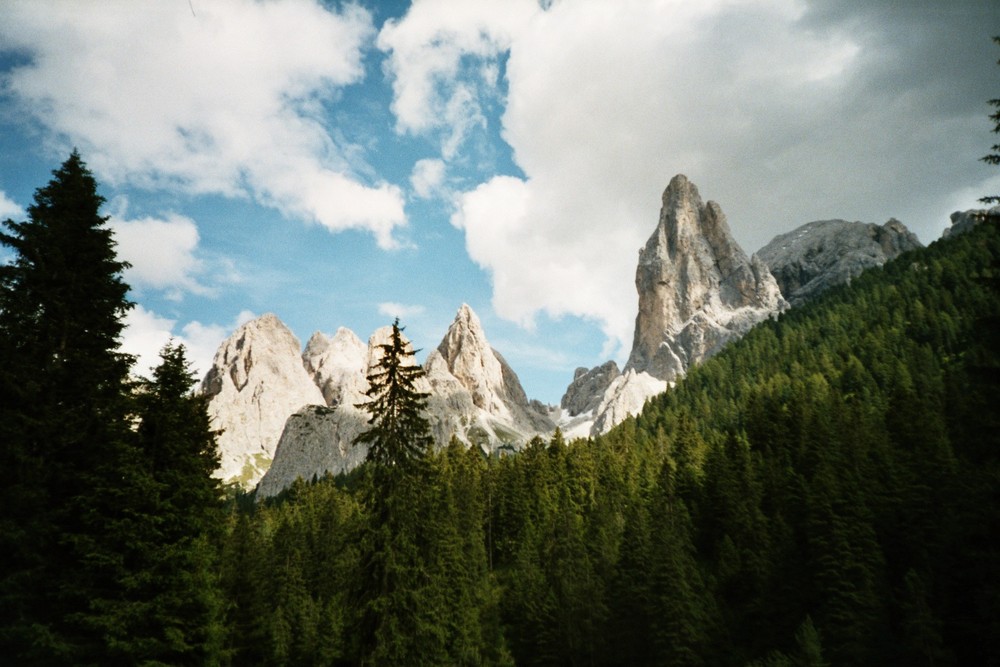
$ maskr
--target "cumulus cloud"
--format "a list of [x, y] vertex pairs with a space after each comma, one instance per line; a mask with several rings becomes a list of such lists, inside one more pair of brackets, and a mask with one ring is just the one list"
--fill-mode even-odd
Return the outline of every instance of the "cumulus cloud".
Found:
[[[814, 3], [791, 0], [691, 2], [555, 2], [543, 9], [535, 4], [502, 19], [483, 11], [444, 17], [440, 2], [417, 2], [405, 18], [380, 34], [379, 46], [393, 46], [397, 123], [404, 130], [431, 134], [467, 81], [461, 58], [498, 61], [493, 55], [507, 49], [502, 133], [525, 177], [495, 176], [459, 197], [452, 223], [465, 231], [468, 254], [493, 277], [493, 303], [499, 315], [530, 326], [536, 313], [573, 314], [596, 320], [613, 343], [630, 343], [636, 302], [633, 280], [637, 250], [656, 225], [661, 193], [673, 174], [684, 173], [698, 185], [704, 198], [719, 201], [739, 242], [751, 253], [778, 234], [810, 220], [834, 217], [881, 222], [895, 215], [929, 242], [948, 221], [933, 219], [934, 204], [974, 183], [985, 184], [973, 144], [984, 106], [951, 97], [949, 68], [958, 63], [935, 35], [941, 20], [970, 23], [987, 17], [970, 3], [932, 15], [906, 14], [913, 30], [897, 31], [890, 14], [860, 28], [853, 16], [818, 11]], [[983, 70], [994, 67], [987, 34], [982, 36]], [[925, 34], [925, 48], [908, 43], [910, 34]], [[404, 54], [426, 55], [415, 65]]]
[[261, 3], [250, 0], [219, 0], [199, 5], [194, 15], [186, 3], [136, 3], [117, 0], [102, 4], [99, 12], [84, 4], [48, 0], [13, 4], [5, 8], [0, 42], [28, 56], [27, 62], [9, 71], [2, 84], [49, 131], [49, 138], [62, 151], [70, 143], [79, 147], [96, 173], [109, 182], [253, 198], [292, 217], [316, 222], [334, 231], [351, 228], [370, 229], [382, 247], [394, 246], [392, 230], [405, 222], [401, 189], [385, 182], [362, 183], [350, 163], [356, 147], [336, 145], [323, 121], [323, 103], [334, 100], [340, 89], [363, 78], [362, 51], [375, 34], [370, 15], [354, 4], [337, 11], [329, 10], [312, 0]]
[[196, 277], [203, 267], [202, 263], [195, 255], [200, 237], [195, 222], [189, 218], [175, 214], [168, 214], [165, 219], [145, 218], [135, 220], [111, 219], [110, 224], [115, 233], [119, 256], [132, 265], [125, 273], [126, 281], [134, 288], [148, 287], [169, 292], [172, 298], [180, 298], [182, 292], [188, 291], [200, 294], [209, 294], [210, 290], [198, 282]]
[[12, 219], [16, 220], [20, 220], [24, 218], [25, 212], [23, 208], [8, 197], [5, 192], [0, 191], [0, 220]]
[[169, 341], [184, 345], [196, 379], [203, 377], [210, 367], [215, 353], [222, 341], [231, 334], [234, 329], [256, 316], [248, 310], [241, 311], [230, 325], [205, 324], [195, 321], [189, 322], [178, 329], [176, 320], [164, 317], [138, 304], [127, 314], [120, 348], [123, 352], [137, 356], [137, 361], [133, 371], [139, 376], [150, 377], [152, 371], [159, 363], [159, 353]]
[[410, 305], [393, 302], [383, 302], [378, 305], [378, 312], [382, 315], [395, 318], [405, 319], [414, 317], [422, 314], [426, 311], [423, 305]]
[[410, 179], [411, 186], [416, 196], [424, 199], [429, 198], [441, 192], [444, 181], [446, 166], [443, 160], [429, 158], [418, 160], [414, 165]]
[[394, 94], [392, 108], [397, 120], [397, 131], [404, 133], [432, 133], [439, 137], [443, 158], [452, 159], [470, 132], [486, 124], [482, 106], [485, 98], [495, 97], [498, 69], [497, 58], [510, 47], [512, 38], [538, 10], [537, 0], [510, 0], [501, 3], [490, 0], [465, 0], [458, 2], [447, 0], [419, 0], [414, 2], [403, 19], [387, 21], [378, 35], [377, 46], [390, 54], [385, 69], [391, 77]]

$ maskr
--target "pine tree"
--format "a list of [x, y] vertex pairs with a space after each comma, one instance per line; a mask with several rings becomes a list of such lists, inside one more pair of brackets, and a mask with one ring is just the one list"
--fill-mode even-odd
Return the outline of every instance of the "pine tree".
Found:
[[413, 352], [404, 337], [398, 319], [393, 324], [388, 342], [378, 346], [382, 356], [368, 374], [369, 389], [366, 393], [370, 400], [357, 406], [368, 410], [370, 429], [355, 439], [355, 445], [368, 444], [366, 461], [370, 464], [366, 490], [362, 493], [368, 513], [368, 525], [362, 536], [361, 555], [362, 575], [358, 583], [360, 653], [362, 664], [433, 664], [445, 659], [442, 633], [432, 625], [433, 611], [420, 596], [429, 584], [426, 562], [426, 541], [421, 534], [420, 524], [428, 498], [421, 491], [420, 481], [427, 473], [426, 456], [432, 443], [429, 422], [423, 414], [427, 394], [416, 390], [416, 382], [423, 374], [423, 369], [412, 361]]
[[[995, 122], [993, 133], [1000, 133], [1000, 98], [989, 99], [989, 104], [997, 109], [995, 112], [988, 117]], [[982, 157], [981, 160], [993, 165], [1000, 165], [1000, 144], [996, 144], [990, 147], [993, 152]], [[1000, 196], [995, 195], [980, 197], [980, 202], [986, 204], [995, 204], [1000, 203]], [[1000, 36], [994, 36], [993, 41], [1000, 45]]]
[[137, 400], [139, 423], [137, 433], [149, 486], [147, 500], [149, 530], [144, 531], [142, 543], [132, 545], [140, 565], [135, 592], [137, 600], [122, 625], [127, 631], [120, 640], [133, 646], [135, 657], [175, 664], [194, 661], [206, 665], [217, 659], [221, 643], [220, 594], [215, 577], [215, 555], [211, 543], [221, 524], [221, 492], [219, 480], [212, 475], [218, 466], [215, 436], [209, 422], [206, 396], [191, 392], [193, 379], [183, 346], [168, 345], [161, 351], [161, 363], [153, 370], [153, 379], [142, 383]]
[[412, 361], [415, 352], [404, 338], [397, 318], [393, 323], [389, 342], [379, 345], [381, 357], [368, 376], [369, 388], [366, 393], [370, 400], [357, 406], [368, 411], [370, 428], [355, 440], [355, 444], [367, 444], [369, 448], [366, 459], [380, 469], [403, 469], [422, 459], [432, 443], [429, 423], [423, 413], [428, 394], [418, 391], [415, 382], [424, 375], [423, 369]]
[[0, 652], [19, 664], [96, 663], [108, 651], [104, 605], [122, 597], [123, 547], [133, 535], [127, 501], [140, 477], [132, 474], [137, 463], [130, 428], [129, 356], [117, 352], [124, 316], [131, 305], [126, 299], [128, 288], [119, 275], [127, 265], [116, 258], [112, 233], [99, 211], [103, 201], [94, 178], [75, 151], [37, 192], [26, 222], [5, 221], [0, 241], [15, 252], [15, 261], [0, 267], [0, 465], [8, 478], [0, 491], [0, 577]]

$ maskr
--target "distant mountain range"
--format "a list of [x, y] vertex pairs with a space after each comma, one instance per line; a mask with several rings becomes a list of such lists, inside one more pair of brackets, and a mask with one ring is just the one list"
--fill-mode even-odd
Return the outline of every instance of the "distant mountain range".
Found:
[[[682, 175], [674, 176], [664, 193], [658, 224], [640, 253], [636, 274], [638, 308], [632, 351], [623, 370], [613, 360], [591, 369], [577, 368], [559, 407], [528, 400], [515, 372], [489, 343], [477, 315], [464, 303], [438, 347], [427, 356], [422, 391], [429, 393], [428, 414], [436, 442], [443, 447], [452, 437], [488, 453], [518, 450], [534, 436], [548, 437], [558, 426], [568, 438], [598, 435], [643, 409], [644, 402], [758, 323], [922, 244], [902, 223], [893, 219], [882, 225], [834, 220], [811, 222], [776, 238], [749, 258], [733, 238], [721, 208], [714, 202], [703, 203], [695, 185]], [[367, 427], [368, 415], [356, 406], [366, 400], [367, 374], [377, 346], [386, 340], [388, 326], [373, 333], [366, 344], [347, 328], [339, 328], [332, 338], [316, 331], [303, 350], [296, 336], [272, 313], [240, 326], [220, 347], [200, 389], [210, 397], [209, 411], [219, 435], [221, 463], [218, 475], [269, 496], [279, 493], [296, 479], [346, 472], [364, 461], [365, 449], [353, 446], [353, 439]], [[953, 214], [953, 233], [964, 231], [982, 217], [978, 211]]]

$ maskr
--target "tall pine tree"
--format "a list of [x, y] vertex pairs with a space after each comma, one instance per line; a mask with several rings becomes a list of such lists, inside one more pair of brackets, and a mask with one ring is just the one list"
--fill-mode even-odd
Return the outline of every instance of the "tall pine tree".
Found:
[[128, 374], [132, 358], [117, 351], [124, 317], [131, 304], [126, 299], [128, 287], [120, 277], [126, 265], [116, 257], [112, 233], [99, 211], [102, 201], [95, 180], [76, 151], [36, 193], [26, 222], [5, 221], [0, 242], [16, 253], [13, 262], [0, 267], [0, 465], [8, 478], [0, 491], [0, 549], [4, 561], [0, 576], [0, 652], [19, 664], [98, 663], [108, 650], [105, 604], [121, 597], [122, 543], [128, 539], [132, 519], [121, 488], [133, 482], [132, 469], [137, 463], [131, 443]]
[[379, 346], [380, 357], [369, 373], [368, 402], [358, 405], [370, 413], [370, 429], [355, 439], [355, 445], [368, 444], [368, 486], [364, 494], [368, 520], [361, 547], [362, 576], [358, 582], [358, 601], [360, 608], [359, 651], [362, 664], [436, 664], [445, 657], [442, 635], [433, 624], [433, 613], [420, 593], [430, 584], [426, 564], [426, 540], [421, 537], [422, 506], [421, 481], [427, 471], [426, 456], [432, 442], [429, 423], [423, 413], [427, 394], [416, 390], [416, 380], [423, 375], [423, 369], [413, 361], [413, 350], [403, 336], [398, 319], [392, 325], [389, 341]]

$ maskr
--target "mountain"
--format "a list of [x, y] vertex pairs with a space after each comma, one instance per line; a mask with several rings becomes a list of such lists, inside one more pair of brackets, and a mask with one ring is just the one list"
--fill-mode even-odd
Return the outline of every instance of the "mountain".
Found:
[[[592, 435], [602, 434], [629, 415], [640, 411], [646, 399], [662, 391], [691, 367], [718, 352], [725, 344], [747, 332], [753, 325], [788, 307], [772, 274], [756, 255], [749, 258], [731, 235], [724, 213], [716, 202], [703, 203], [697, 188], [683, 175], [674, 176], [663, 194], [658, 225], [640, 252], [635, 281], [639, 303], [632, 350], [624, 370], [603, 389], [593, 413]], [[581, 399], [578, 388], [563, 398], [575, 405], [594, 405], [597, 394]]]
[[897, 220], [891, 219], [883, 225], [839, 220], [829, 220], [810, 222], [790, 232], [777, 236], [759, 251], [758, 255], [767, 265], [777, 281], [783, 296], [793, 305], [799, 305], [833, 286], [848, 282], [869, 268], [882, 265], [906, 251], [922, 247], [919, 239]]
[[239, 327], [219, 348], [201, 386], [201, 391], [210, 398], [208, 408], [213, 428], [219, 430], [218, 443], [221, 460], [218, 477], [250, 486], [259, 480], [271, 463], [287, 417], [305, 405], [326, 405], [323, 395], [303, 366], [299, 340], [274, 314], [266, 314]]
[[975, 209], [964, 211], [959, 211], [953, 212], [950, 216], [950, 220], [951, 226], [945, 229], [942, 234], [942, 238], [947, 238], [954, 235], [966, 233], [970, 231], [978, 225], [990, 219], [1000, 218], [1000, 206], [996, 206], [989, 209]]
[[[489, 344], [476, 313], [468, 306], [463, 304], [438, 347], [429, 354], [424, 364], [426, 376], [419, 381], [417, 389], [428, 394], [427, 415], [436, 444], [443, 447], [452, 437], [486, 452], [519, 448], [534, 436], [550, 434], [555, 427], [543, 408], [529, 401], [515, 372]], [[349, 471], [365, 460], [366, 448], [353, 446], [354, 439], [367, 428], [369, 415], [356, 405], [366, 402], [367, 376], [392, 328], [384, 326], [373, 334], [366, 347], [351, 331], [341, 328], [331, 340], [321, 333], [313, 334], [303, 354], [304, 367], [327, 399], [325, 405], [308, 405], [286, 415], [287, 419], [271, 465], [257, 487], [259, 497], [275, 496], [300, 477], [304, 479]]]

